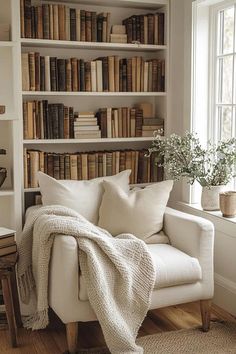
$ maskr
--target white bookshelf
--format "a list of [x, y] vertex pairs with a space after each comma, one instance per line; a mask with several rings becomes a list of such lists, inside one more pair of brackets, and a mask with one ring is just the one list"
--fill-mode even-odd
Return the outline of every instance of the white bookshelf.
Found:
[[[132, 106], [140, 102], [151, 102], [154, 106], [155, 114], [165, 119], [165, 127], [169, 127], [168, 102], [169, 98], [168, 87], [169, 65], [169, 0], [54, 0], [50, 0], [46, 3], [63, 3], [86, 10], [101, 12], [111, 12], [111, 24], [121, 24], [122, 19], [134, 14], [139, 14], [165, 10], [165, 45], [157, 45], [106, 43], [102, 43], [20, 38], [20, 0], [0, 0], [1, 11], [0, 16], [0, 22], [7, 19], [11, 25], [12, 42], [0, 42], [0, 54], [5, 52], [4, 70], [9, 73], [12, 67], [11, 77], [13, 85], [6, 98], [7, 102], [13, 101], [12, 109], [7, 111], [6, 116], [0, 116], [0, 142], [1, 140], [1, 130], [6, 142], [4, 146], [9, 150], [8, 159], [6, 165], [9, 171], [7, 184], [0, 191], [0, 215], [3, 207], [8, 209], [0, 219], [0, 225], [6, 219], [4, 226], [10, 227], [20, 231], [22, 224], [22, 216], [24, 212], [25, 198], [33, 198], [34, 193], [39, 192], [39, 188], [24, 188], [23, 148], [38, 149], [49, 152], [74, 152], [109, 149], [146, 148], [151, 145], [152, 138], [63, 139], [23, 140], [23, 130], [22, 101], [30, 99], [48, 99], [49, 103], [62, 103], [73, 106], [77, 110], [94, 110], [107, 106], [111, 107]], [[141, 55], [145, 58], [164, 58], [166, 62], [166, 76], [166, 92], [48, 92], [22, 91], [21, 82], [21, 53], [30, 51], [37, 51], [44, 55], [68, 58], [73, 56], [87, 60], [106, 55], [118, 55], [122, 57]], [[6, 83], [7, 78], [0, 83], [0, 93]], [[0, 155], [0, 166], [5, 164]], [[45, 2], [43, 0], [37, 0], [37, 4]], [[6, 218], [7, 214], [15, 216]], [[1, 129], [2, 123], [5, 129]], [[142, 183], [142, 187], [148, 185]]]

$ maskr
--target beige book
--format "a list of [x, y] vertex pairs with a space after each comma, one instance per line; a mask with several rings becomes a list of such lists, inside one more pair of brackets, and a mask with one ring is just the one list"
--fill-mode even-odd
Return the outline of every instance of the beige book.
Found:
[[27, 150], [28, 149], [24, 148], [24, 188], [29, 188], [28, 177], [28, 162], [29, 156], [27, 152]]
[[158, 45], [158, 14], [154, 14], [154, 44], [157, 45]]
[[35, 83], [35, 53], [33, 52], [29, 52], [29, 71], [30, 87], [30, 91], [35, 91], [36, 86]]
[[120, 106], [118, 109], [118, 137], [121, 138], [122, 138], [123, 133], [121, 132], [123, 132], [123, 128], [122, 115], [122, 109]]
[[108, 69], [109, 85], [109, 90], [110, 92], [114, 92], [115, 90], [115, 65], [114, 56], [109, 56], [108, 59]]
[[55, 40], [59, 40], [59, 31], [58, 14], [58, 5], [53, 5], [53, 39]]
[[65, 38], [66, 40], [70, 40], [70, 10], [69, 6], [65, 6]]
[[149, 61], [148, 70], [148, 92], [152, 92], [153, 90], [153, 74], [152, 65], [152, 61]]
[[79, 111], [79, 113], [78, 117], [81, 118], [94, 118], [94, 112], [92, 111]]
[[132, 92], [136, 92], [137, 88], [136, 86], [137, 78], [136, 80], [137, 66], [137, 59], [138, 58], [134, 57], [132, 59]]
[[49, 4], [49, 37], [50, 39], [54, 39], [54, 22], [53, 9], [53, 5], [51, 4]]
[[144, 60], [141, 56], [141, 76], [140, 91], [143, 92], [144, 90]]
[[34, 139], [34, 102], [32, 101], [28, 101], [27, 104], [27, 119], [28, 133], [27, 135], [29, 140], [32, 139]]
[[112, 121], [112, 108], [107, 108], [107, 138], [112, 138], [112, 123], [111, 125]]
[[113, 43], [127, 43], [127, 35], [125, 34], [110, 34], [110, 42]]
[[112, 28], [112, 34], [126, 34], [126, 26], [122, 25], [113, 25]]
[[148, 72], [149, 68], [148, 67], [149, 63], [147, 61], [145, 62], [144, 63], [144, 80], [143, 87], [143, 91], [146, 92], [148, 91]]
[[138, 179], [138, 167], [139, 155], [139, 151], [135, 151], [135, 172], [134, 183], [137, 183]]
[[70, 155], [70, 169], [71, 179], [74, 180], [78, 180], [78, 176], [77, 159], [77, 155]]
[[74, 125], [74, 130], [77, 131], [81, 132], [86, 131], [86, 132], [90, 131], [88, 132], [93, 131], [97, 131], [99, 130], [99, 126], [97, 125]]
[[105, 177], [107, 175], [106, 172], [106, 156], [107, 158], [106, 153], [103, 153], [103, 176]]
[[138, 108], [142, 109], [143, 113], [143, 117], [144, 119], [147, 118], [153, 117], [153, 104], [148, 102], [138, 103]]
[[154, 131], [142, 131], [142, 137], [154, 137]]
[[80, 9], [76, 9], [76, 40], [79, 41], [80, 41], [80, 29], [81, 31], [80, 26]]
[[102, 42], [107, 42], [107, 13], [104, 12], [103, 15], [104, 18], [106, 18], [106, 21], [103, 21], [102, 36]]
[[144, 19], [144, 44], [148, 44], [148, 18], [145, 14]]
[[131, 135], [131, 122], [130, 111], [130, 107], [127, 107], [127, 118], [126, 116], [127, 120], [126, 118], [127, 130], [127, 137], [130, 137]]
[[45, 91], [51, 91], [51, 87], [50, 74], [50, 58], [49, 56], [45, 56]]
[[137, 69], [136, 74], [137, 72], [136, 77], [136, 91], [139, 92], [140, 92], [141, 88], [141, 57], [137, 57]]
[[120, 165], [120, 151], [116, 151], [115, 154], [115, 162], [116, 160], [115, 167], [116, 165], [115, 170], [115, 174], [118, 174], [119, 173]]
[[28, 53], [22, 53], [21, 57], [22, 73], [22, 90], [25, 91], [29, 91], [30, 87], [29, 74], [29, 60]]
[[82, 180], [87, 180], [88, 178], [88, 158], [87, 154], [83, 154], [81, 155], [82, 169]]
[[92, 92], [96, 92], [97, 90], [97, 80], [96, 65], [96, 61], [91, 61], [91, 86]]
[[136, 121], [135, 118], [135, 108], [131, 108], [130, 113], [130, 134], [131, 138], [134, 138], [135, 136]]
[[44, 139], [44, 126], [43, 111], [43, 102], [41, 101], [39, 102], [40, 110], [40, 133], [41, 139]]
[[44, 163], [44, 152], [40, 151], [39, 154], [39, 170], [43, 172], [44, 172], [45, 168]]
[[115, 91], [118, 92], [120, 91], [119, 86], [119, 58], [120, 57], [116, 56], [114, 58], [114, 69], [115, 85]]
[[144, 126], [143, 124], [142, 129], [142, 131], [153, 131], [163, 128], [163, 125], [159, 125], [149, 126]]
[[110, 41], [111, 25], [111, 15], [109, 11], [107, 14], [107, 20], [106, 33], [107, 37], [106, 38], [106, 42], [109, 42]]
[[118, 138], [119, 137], [118, 133], [119, 135], [118, 128], [118, 111], [116, 108], [114, 111], [114, 126], [115, 134], [115, 138]]
[[38, 170], [39, 172], [39, 155], [38, 151], [29, 151], [30, 161], [30, 187], [32, 188], [36, 188], [38, 187], [37, 174]]
[[97, 90], [98, 92], [102, 92], [103, 91], [103, 87], [102, 70], [102, 61], [100, 60], [96, 60], [96, 72]]

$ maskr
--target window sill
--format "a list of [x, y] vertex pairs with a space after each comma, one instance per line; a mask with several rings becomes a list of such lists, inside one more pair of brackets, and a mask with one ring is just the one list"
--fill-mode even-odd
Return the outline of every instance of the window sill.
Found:
[[214, 225], [216, 230], [224, 233], [229, 235], [230, 236], [236, 238], [236, 217], [232, 218], [229, 218], [223, 217], [221, 211], [207, 211], [203, 210], [200, 204], [192, 204], [181, 202], [177, 202], [178, 207], [184, 212], [185, 212], [199, 216], [207, 219], [211, 221]]

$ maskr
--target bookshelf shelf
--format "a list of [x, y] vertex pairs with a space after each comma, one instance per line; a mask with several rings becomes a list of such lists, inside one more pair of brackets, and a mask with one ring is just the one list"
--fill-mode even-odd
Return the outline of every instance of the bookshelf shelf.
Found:
[[8, 41], [0, 41], [0, 48], [2, 48], [7, 47], [7, 48], [11, 47], [15, 47], [16, 46], [16, 42]]
[[79, 91], [74, 92], [70, 92], [50, 91], [23, 91], [22, 94], [24, 96], [110, 96], [117, 97], [121, 96], [134, 97], [138, 96], [143, 97], [166, 96], [168, 94], [165, 92], [77, 92]]
[[107, 138], [87, 139], [44, 139], [24, 140], [23, 143], [25, 145], [41, 145], [46, 144], [44, 145], [51, 144], [83, 144], [98, 143], [102, 143], [131, 142], [142, 142], [151, 141], [154, 139], [151, 137], [132, 137], [134, 138], [128, 137], [130, 138]]
[[100, 49], [105, 50], [109, 50], [130, 51], [151, 52], [162, 51], [167, 49], [167, 45], [155, 45], [124, 43], [117, 43], [95, 42], [90, 42], [68, 41], [58, 40], [36, 39], [27, 39], [23, 38], [25, 39], [21, 39], [21, 43], [22, 47], [31, 47], [54, 48], [77, 49], [98, 50]]
[[[83, 0], [79, 2], [82, 4], [98, 6], [115, 7], [143, 9], [147, 10], [148, 9], [153, 10], [153, 11], [168, 4], [168, 0], [147, 0], [149, 1], [143, 0], [117, 0], [113, 2], [114, 1], [108, 0]], [[71, 4], [78, 4], [78, 0], [69, 0], [68, 2]], [[51, 0], [52, 2], [56, 2], [60, 3], [61, 2], [65, 3], [65, 0]]]
[[0, 190], [0, 197], [7, 196], [13, 196], [14, 195], [14, 191], [12, 190]]

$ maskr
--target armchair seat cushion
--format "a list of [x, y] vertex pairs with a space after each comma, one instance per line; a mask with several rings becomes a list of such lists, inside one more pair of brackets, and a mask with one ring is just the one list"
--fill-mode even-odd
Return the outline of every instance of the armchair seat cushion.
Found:
[[198, 259], [192, 257], [168, 244], [149, 244], [148, 247], [151, 253], [154, 262], [156, 267], [156, 276], [155, 289], [161, 289], [159, 288], [169, 287], [186, 284], [195, 283], [202, 279], [202, 271]]
[[[147, 246], [152, 256], [156, 269], [156, 279], [154, 289], [158, 289], [186, 284], [196, 283], [202, 279], [202, 271], [198, 259], [192, 257], [168, 244], [148, 244]], [[88, 298], [86, 286], [82, 276], [80, 276], [80, 280], [79, 295], [80, 300], [84, 301], [88, 300]]]

